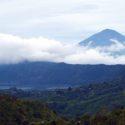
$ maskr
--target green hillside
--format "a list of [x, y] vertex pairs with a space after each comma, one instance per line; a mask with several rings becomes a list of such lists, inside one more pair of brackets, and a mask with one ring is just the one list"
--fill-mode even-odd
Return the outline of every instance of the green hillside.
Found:
[[26, 101], [17, 99], [13, 97], [6, 96], [0, 95], [0, 125], [65, 125], [63, 124], [67, 125], [67, 122], [61, 118], [57, 116], [55, 112], [51, 111], [46, 105], [38, 101]]

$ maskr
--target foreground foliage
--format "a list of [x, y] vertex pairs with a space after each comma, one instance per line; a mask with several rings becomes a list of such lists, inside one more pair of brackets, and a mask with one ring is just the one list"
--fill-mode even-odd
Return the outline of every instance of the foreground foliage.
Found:
[[61, 119], [63, 118], [57, 117], [56, 113], [52, 111], [44, 104], [38, 101], [26, 101], [17, 99], [14, 97], [12, 97], [0, 95], [0, 125], [62, 125], [67, 124], [66, 120]]
[[45, 91], [37, 90], [24, 90], [13, 88], [6, 90], [1, 90], [0, 92], [2, 93], [11, 95], [21, 99], [30, 100], [37, 100], [46, 103], [49, 107], [51, 109], [55, 111], [60, 115], [65, 117], [71, 117], [69, 118], [81, 116], [84, 114], [94, 114], [98, 112], [102, 108], [106, 106], [107, 109], [111, 111], [113, 109], [118, 107], [125, 106], [125, 82], [120, 80], [117, 81], [109, 83], [104, 82], [106, 83], [91, 84], [84, 86], [73, 88], [69, 87], [68, 89], [64, 89], [44, 90]]
[[88, 115], [86, 114], [80, 117], [75, 118], [71, 119], [62, 118], [58, 116], [57, 115], [56, 113], [52, 111], [44, 104], [38, 101], [26, 101], [18, 99], [14, 97], [4, 96], [6, 95], [0, 95], [0, 125], [125, 125], [125, 111], [124, 107], [120, 107], [116, 109], [115, 109], [111, 112], [106, 109], [108, 108], [104, 108], [100, 110], [100, 111], [93, 115]]

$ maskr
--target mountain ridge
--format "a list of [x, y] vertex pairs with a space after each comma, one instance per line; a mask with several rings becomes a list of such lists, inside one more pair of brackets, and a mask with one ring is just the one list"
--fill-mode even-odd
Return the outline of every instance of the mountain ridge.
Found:
[[102, 46], [100, 47], [104, 46], [108, 46], [111, 45], [113, 40], [115, 40], [121, 43], [124, 43], [125, 41], [125, 36], [118, 32], [114, 30], [110, 29], [105, 29], [95, 34], [80, 42], [79, 44], [83, 46], [87, 46], [90, 45], [91, 47], [95, 47]]
[[28, 87], [41, 89], [48, 88], [71, 87], [69, 86], [79, 86], [85, 84], [101, 82], [109, 81], [120, 78], [123, 78], [125, 73], [125, 65], [73, 65], [62, 63], [56, 63], [36, 62], [28, 62], [26, 63], [13, 64], [5, 65], [0, 65], [0, 81], [1, 85], [10, 85], [8, 84], [18, 87], [22, 86], [24, 87], [28, 86]]

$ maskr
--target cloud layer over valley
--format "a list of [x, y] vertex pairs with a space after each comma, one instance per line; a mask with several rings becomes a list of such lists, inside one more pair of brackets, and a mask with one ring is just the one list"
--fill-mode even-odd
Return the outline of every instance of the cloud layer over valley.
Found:
[[[97, 47], [93, 48], [88, 46], [81, 46], [77, 44], [61, 42], [59, 41], [48, 39], [42, 37], [30, 38], [22, 38], [22, 37], [5, 34], [0, 34], [0, 62], [1, 64], [10, 63], [16, 63], [26, 61], [42, 61], [59, 62], [63, 62], [71, 64], [125, 64], [125, 46], [123, 43], [119, 43], [118, 41], [113, 40], [113, 44], [111, 46], [107, 47]], [[117, 55], [112, 54], [115, 53], [115, 52], [119, 54]], [[119, 52], [123, 52], [122, 54]]]

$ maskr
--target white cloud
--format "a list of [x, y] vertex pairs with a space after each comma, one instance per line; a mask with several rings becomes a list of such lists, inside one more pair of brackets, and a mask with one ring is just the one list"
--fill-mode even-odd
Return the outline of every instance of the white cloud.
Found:
[[[120, 55], [118, 56], [114, 56], [112, 55], [112, 51], [115, 52], [121, 51], [122, 50], [120, 49], [125, 50], [125, 45], [123, 44], [121, 49], [121, 45], [120, 43], [117, 42], [110, 46], [107, 50], [104, 48], [96, 48], [82, 47], [76, 44], [59, 42], [59, 41], [47, 39], [42, 37], [34, 38], [23, 38], [16, 36], [5, 34], [0, 34], [0, 63], [16, 63], [21, 62], [26, 60], [31, 61], [44, 61], [59, 62], [63, 62], [73, 64], [125, 64], [125, 54]], [[117, 48], [118, 45], [119, 50], [115, 48]], [[104, 49], [106, 51], [101, 51]], [[119, 43], [120, 45], [120, 47], [119, 48]], [[115, 47], [111, 47], [114, 46], [115, 44]]]
[[[122, 42], [122, 43], [114, 39], [109, 40], [113, 43], [109, 46], [98, 47], [96, 48], [100, 50], [98, 51], [107, 52], [117, 52], [115, 53], [122, 51], [124, 51], [125, 49], [125, 42]], [[90, 44], [91, 44], [91, 43], [90, 42]]]

